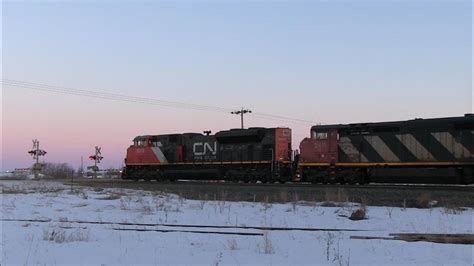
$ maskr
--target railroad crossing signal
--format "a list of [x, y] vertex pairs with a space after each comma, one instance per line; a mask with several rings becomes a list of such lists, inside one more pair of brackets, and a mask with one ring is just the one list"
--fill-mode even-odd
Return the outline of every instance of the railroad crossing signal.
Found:
[[40, 149], [40, 144], [39, 140], [35, 139], [33, 141], [33, 145], [32, 150], [28, 151], [28, 152], [33, 158], [36, 161], [32, 168], [33, 171], [35, 171], [35, 177], [37, 177], [37, 172], [42, 170], [42, 164], [39, 163], [39, 158], [42, 156], [44, 156], [48, 153], [45, 151]]
[[89, 159], [94, 161], [94, 166], [91, 166], [87, 168], [90, 169], [93, 171], [94, 171], [94, 177], [97, 177], [97, 171], [99, 171], [99, 167], [96, 165], [99, 164], [104, 157], [101, 156], [101, 147], [97, 146], [95, 148], [95, 154], [90, 156], [89, 155]]
[[36, 139], [34, 139], [33, 142], [33, 146], [32, 150], [28, 151], [29, 154], [32, 155], [34, 160], [38, 160], [37, 161], [38, 164], [39, 157], [44, 156], [48, 153], [47, 152], [39, 148], [39, 141]]

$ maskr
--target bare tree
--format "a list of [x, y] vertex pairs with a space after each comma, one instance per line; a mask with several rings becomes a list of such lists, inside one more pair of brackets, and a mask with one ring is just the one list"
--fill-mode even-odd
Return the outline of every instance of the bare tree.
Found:
[[41, 171], [44, 176], [48, 178], [70, 178], [72, 174], [73, 175], [75, 171], [74, 170], [69, 164], [65, 163], [45, 163]]

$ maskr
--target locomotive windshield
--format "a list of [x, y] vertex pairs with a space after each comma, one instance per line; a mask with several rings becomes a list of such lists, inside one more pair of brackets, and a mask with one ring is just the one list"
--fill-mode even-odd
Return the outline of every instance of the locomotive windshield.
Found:
[[147, 139], [144, 137], [136, 137], [134, 140], [134, 146], [146, 146]]
[[317, 131], [313, 131], [312, 134], [312, 138], [315, 139], [319, 140], [323, 140], [328, 138], [328, 132]]

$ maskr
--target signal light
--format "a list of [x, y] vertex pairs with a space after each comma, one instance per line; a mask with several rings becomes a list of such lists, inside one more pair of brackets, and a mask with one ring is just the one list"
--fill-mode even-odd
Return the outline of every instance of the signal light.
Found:
[[105, 157], [93, 155], [88, 157], [90, 158], [88, 159], [95, 161], [97, 160], [99, 162]]

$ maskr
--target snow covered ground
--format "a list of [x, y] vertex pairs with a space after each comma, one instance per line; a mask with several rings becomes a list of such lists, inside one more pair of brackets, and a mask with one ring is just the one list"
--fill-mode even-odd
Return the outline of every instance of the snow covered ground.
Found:
[[[175, 195], [132, 190], [110, 189], [76, 188], [72, 191], [59, 183], [32, 181], [2, 181], [1, 212], [1, 265], [21, 264], [46, 265], [81, 264], [139, 264], [248, 265], [426, 265], [473, 265], [473, 246], [387, 240], [359, 240], [349, 238], [353, 236], [368, 236], [387, 237], [391, 233], [473, 233], [473, 210], [454, 211], [442, 208], [423, 209], [368, 207], [368, 219], [354, 222], [346, 217], [358, 206], [324, 207], [319, 203], [297, 202], [282, 204], [196, 200], [186, 200]], [[309, 228], [326, 230], [270, 230], [270, 228]], [[247, 227], [268, 227], [267, 229]]]

